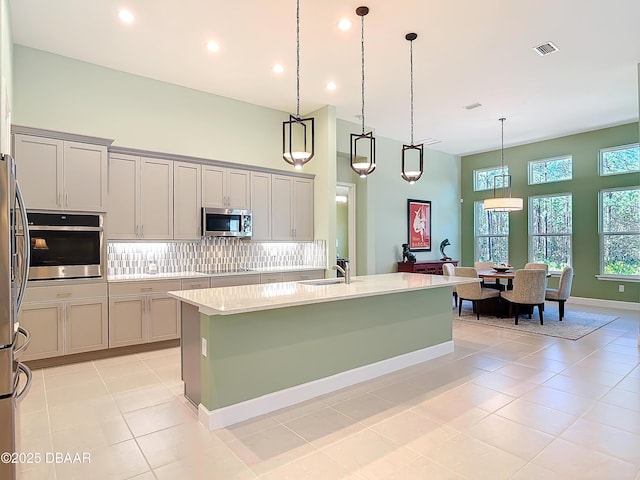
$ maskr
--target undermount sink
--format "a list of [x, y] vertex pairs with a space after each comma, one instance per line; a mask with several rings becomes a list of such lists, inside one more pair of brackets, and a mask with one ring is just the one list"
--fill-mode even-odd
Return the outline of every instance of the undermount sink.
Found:
[[322, 286], [338, 284], [344, 284], [344, 278], [330, 278], [328, 279], [322, 279], [302, 281], [298, 282], [298, 283], [306, 285], [317, 286]]

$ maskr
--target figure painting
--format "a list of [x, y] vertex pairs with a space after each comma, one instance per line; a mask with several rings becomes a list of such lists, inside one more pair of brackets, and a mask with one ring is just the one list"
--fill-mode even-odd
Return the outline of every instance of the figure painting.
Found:
[[408, 214], [409, 246], [410, 250], [431, 251], [431, 201], [408, 200]]

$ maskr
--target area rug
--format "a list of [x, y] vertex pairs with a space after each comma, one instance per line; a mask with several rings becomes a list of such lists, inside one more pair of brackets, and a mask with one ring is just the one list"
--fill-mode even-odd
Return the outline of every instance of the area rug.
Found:
[[514, 325], [514, 318], [498, 318], [491, 315], [481, 314], [478, 321], [470, 306], [466, 308], [466, 301], [462, 311], [462, 315], [458, 318], [457, 309], [454, 309], [453, 316], [454, 320], [459, 320], [465, 322], [485, 325], [519, 331], [519, 332], [550, 336], [571, 340], [577, 340], [610, 323], [619, 317], [578, 311], [566, 311], [562, 322], [559, 321], [557, 308], [545, 308], [544, 315], [544, 324], [540, 325], [536, 307], [533, 317], [529, 320], [525, 314], [520, 316], [518, 325]]

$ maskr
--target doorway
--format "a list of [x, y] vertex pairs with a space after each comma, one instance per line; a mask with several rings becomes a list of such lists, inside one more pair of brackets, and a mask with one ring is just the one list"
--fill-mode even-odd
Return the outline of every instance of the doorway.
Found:
[[350, 268], [354, 275], [357, 274], [356, 259], [356, 185], [352, 183], [341, 182], [337, 182], [336, 189], [336, 251], [337, 259], [348, 259], [350, 264]]

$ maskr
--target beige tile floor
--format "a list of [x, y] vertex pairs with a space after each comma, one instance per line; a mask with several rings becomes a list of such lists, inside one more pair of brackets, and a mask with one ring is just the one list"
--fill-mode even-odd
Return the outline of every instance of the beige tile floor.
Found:
[[567, 479], [640, 480], [640, 350], [638, 344], [639, 313], [573, 306], [569, 309], [618, 314], [618, 320], [575, 342], [454, 321], [455, 353], [268, 415], [211, 433], [198, 423], [195, 409], [182, 396], [179, 349], [175, 348], [35, 371], [32, 390], [19, 407], [22, 452], [40, 452], [44, 460], [47, 452], [90, 453], [91, 463], [21, 465], [20, 479], [134, 479], [138, 480], [201, 479], [327, 480], [498, 479]]

